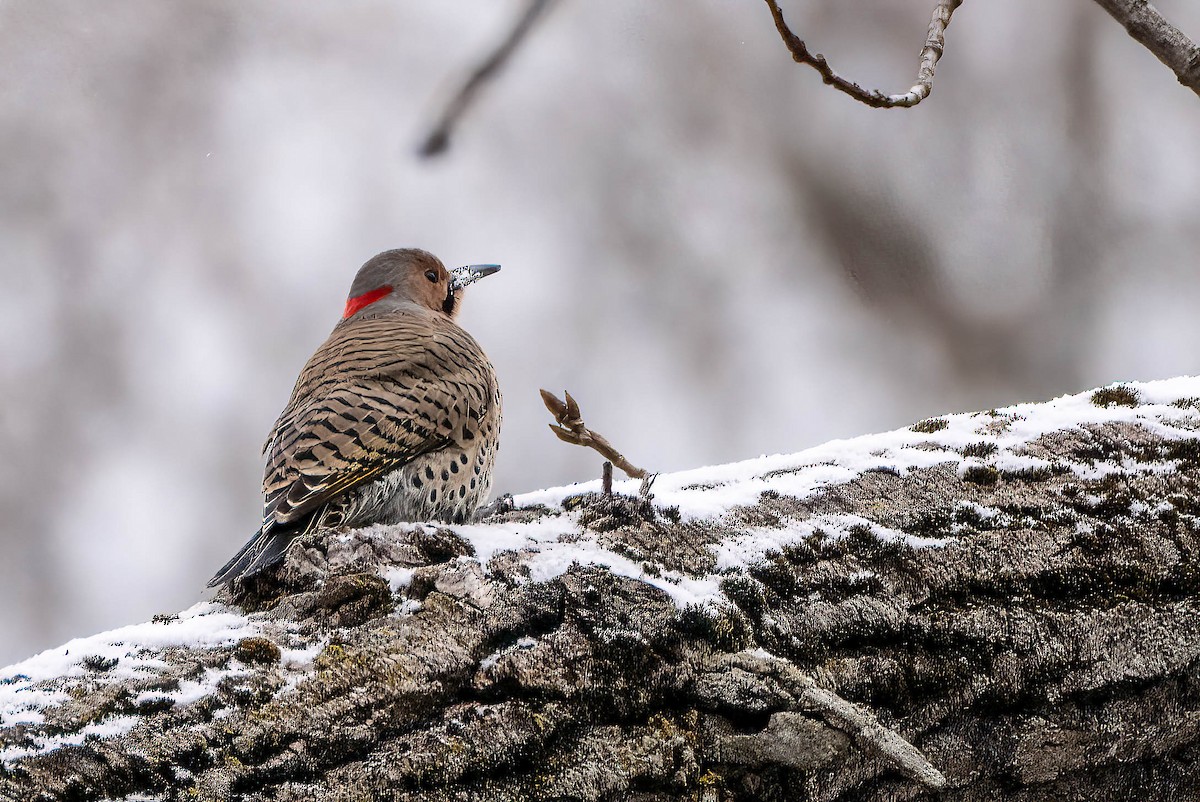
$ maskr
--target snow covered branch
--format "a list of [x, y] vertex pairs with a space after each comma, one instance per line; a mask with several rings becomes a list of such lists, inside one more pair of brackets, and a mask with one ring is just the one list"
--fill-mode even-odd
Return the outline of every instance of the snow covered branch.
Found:
[[805, 452], [659, 476], [654, 502], [635, 496], [638, 480], [619, 481], [609, 496], [595, 482], [526, 494], [479, 524], [379, 526], [307, 536], [241, 609], [224, 597], [151, 622], [79, 639], [0, 671], [0, 799], [59, 801], [83, 799], [408, 800], [690, 799], [780, 800], [1183, 798], [1195, 788], [1200, 650], [1200, 378], [1111, 387], [1043, 403], [929, 419], [899, 431], [831, 443]]

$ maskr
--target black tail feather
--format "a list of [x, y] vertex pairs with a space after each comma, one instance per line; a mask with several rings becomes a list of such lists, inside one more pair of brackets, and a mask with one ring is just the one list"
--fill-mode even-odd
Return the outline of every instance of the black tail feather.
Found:
[[294, 530], [279, 532], [274, 531], [264, 536], [260, 528], [249, 540], [216, 574], [209, 582], [207, 587], [213, 588], [223, 584], [229, 587], [239, 579], [250, 577], [279, 562], [298, 533]]

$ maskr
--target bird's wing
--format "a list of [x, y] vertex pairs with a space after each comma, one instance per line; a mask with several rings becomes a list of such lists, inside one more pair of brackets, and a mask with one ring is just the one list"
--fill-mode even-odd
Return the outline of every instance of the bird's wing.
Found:
[[301, 373], [292, 399], [269, 439], [264, 484], [264, 529], [296, 523], [345, 491], [374, 480], [420, 456], [462, 441], [466, 429], [473, 429], [495, 400], [494, 379], [490, 365], [470, 336], [458, 328], [415, 332], [393, 325], [389, 327], [362, 325], [356, 339], [336, 331]]

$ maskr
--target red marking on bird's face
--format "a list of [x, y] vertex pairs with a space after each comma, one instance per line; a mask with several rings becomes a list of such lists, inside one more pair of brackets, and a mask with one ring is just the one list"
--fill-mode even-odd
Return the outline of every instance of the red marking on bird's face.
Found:
[[389, 285], [385, 285], [378, 288], [354, 297], [349, 298], [346, 303], [343, 316], [343, 320], [351, 316], [362, 309], [372, 304], [393, 292], [393, 287]]

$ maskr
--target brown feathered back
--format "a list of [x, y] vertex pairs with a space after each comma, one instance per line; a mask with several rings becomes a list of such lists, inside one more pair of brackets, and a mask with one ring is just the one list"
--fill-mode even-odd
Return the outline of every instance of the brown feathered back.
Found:
[[[340, 323], [303, 369], [288, 404], [278, 420], [266, 447], [264, 528], [296, 522], [342, 492], [394, 470], [420, 456], [452, 447], [469, 453], [498, 432], [500, 396], [493, 368], [474, 338], [446, 317], [415, 310], [347, 320]], [[447, 499], [447, 517], [458, 517], [460, 504]]]

